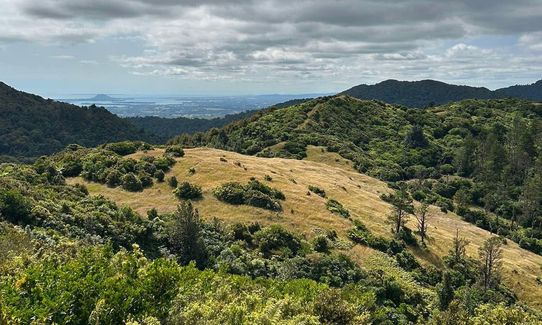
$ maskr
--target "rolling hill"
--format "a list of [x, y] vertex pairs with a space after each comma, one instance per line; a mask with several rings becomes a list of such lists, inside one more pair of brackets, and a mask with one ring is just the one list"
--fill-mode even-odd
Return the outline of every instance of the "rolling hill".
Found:
[[[203, 199], [193, 201], [194, 205], [205, 219], [211, 220], [216, 217], [230, 224], [259, 222], [264, 225], [279, 224], [302, 234], [309, 239], [328, 231], [336, 231], [343, 245], [341, 250], [365, 268], [377, 270], [380, 266], [371, 264], [379, 252], [363, 246], [349, 244], [347, 235], [355, 220], [361, 221], [374, 233], [391, 239], [390, 225], [387, 219], [392, 210], [391, 205], [382, 200], [379, 195], [392, 191], [386, 183], [359, 173], [352, 168], [352, 162], [322, 148], [309, 146], [307, 159], [301, 160], [253, 157], [220, 150], [205, 148], [187, 149], [185, 157], [179, 158], [166, 177], [176, 176], [179, 182], [188, 181], [203, 188]], [[476, 257], [479, 248], [492, 234], [465, 221], [453, 212], [444, 213], [434, 206], [432, 206], [429, 232], [430, 238], [427, 249], [413, 247], [411, 252], [426, 265], [442, 267], [442, 257], [448, 254], [456, 229], [469, 241], [468, 254]], [[542, 256], [527, 251], [510, 241], [503, 249], [503, 280], [520, 299], [538, 308], [542, 307], [542, 285], [536, 280], [542, 277]], [[129, 206], [142, 215], [155, 207], [160, 214], [174, 212], [179, 201], [166, 183], [157, 183], [141, 192], [130, 192], [77, 178], [69, 178], [68, 184], [84, 184], [92, 195], [102, 195], [121, 205]], [[216, 199], [212, 193], [214, 188], [230, 181], [248, 182], [252, 176], [284, 192], [286, 199], [283, 203], [283, 212], [279, 213], [249, 206], [227, 204]], [[345, 219], [326, 210], [326, 199], [331, 197], [342, 203], [351, 212], [351, 219]], [[139, 152], [126, 157], [137, 159], [148, 155], [158, 157], [164, 153], [163, 149], [157, 149], [145, 153]], [[309, 186], [316, 186], [326, 191], [327, 198], [323, 198], [315, 194], [307, 195]], [[272, 181], [265, 181], [264, 175], [271, 175]], [[410, 220], [409, 226], [415, 229], [414, 220]], [[194, 173], [188, 172], [193, 167]]]
[[490, 99], [511, 97], [536, 101], [542, 101], [542, 81], [529, 85], [518, 85], [500, 89], [493, 91], [483, 87], [474, 87], [461, 85], [455, 85], [433, 80], [409, 81], [388, 80], [372, 85], [362, 84], [351, 88], [341, 93], [361, 99], [373, 99], [396, 104], [412, 107], [423, 108], [429, 106], [441, 105], [456, 101], [467, 99]]

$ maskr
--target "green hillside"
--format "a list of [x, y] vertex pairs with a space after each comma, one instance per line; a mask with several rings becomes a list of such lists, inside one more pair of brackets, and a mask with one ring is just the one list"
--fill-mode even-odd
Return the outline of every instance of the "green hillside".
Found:
[[[540, 321], [536, 279], [541, 270], [533, 267], [540, 258], [462, 221], [431, 209], [433, 219], [427, 247], [403, 224], [404, 237], [390, 233], [385, 215], [396, 210], [378, 195], [392, 192], [383, 183], [355, 172], [346, 163], [337, 168], [318, 162], [260, 158], [211, 149], [148, 148], [129, 154], [129, 142], [92, 149], [71, 146], [59, 154], [38, 160], [34, 165], [0, 164], [0, 323], [38, 323], [223, 324], [405, 324], [414, 323], [451, 324], [458, 320], [467, 324], [515, 324], [519, 323], [536, 324]], [[488, 277], [481, 267], [487, 255], [482, 247], [491, 247], [503, 257], [491, 261], [504, 264], [490, 269], [495, 272]], [[236, 191], [223, 195], [232, 181], [244, 185], [243, 202], [234, 202]], [[280, 200], [280, 210], [271, 209], [263, 203], [272, 197]], [[310, 157], [328, 162], [333, 153], [318, 155], [311, 146]], [[451, 223], [461, 227], [461, 235], [454, 238]], [[471, 238], [472, 246], [461, 244]], [[515, 264], [517, 255], [526, 255]]]
[[364, 101], [346, 96], [321, 98], [295, 106], [257, 114], [250, 118], [207, 133], [176, 137], [172, 142], [187, 146], [208, 146], [266, 157], [305, 158], [307, 145], [322, 146], [352, 161], [358, 171], [392, 183], [395, 188], [404, 187], [418, 200], [422, 199], [448, 210], [455, 210], [467, 220], [493, 232], [506, 236], [533, 252], [542, 253], [542, 171], [542, 125], [542, 107], [526, 101], [512, 99], [496, 100], [468, 100], [428, 109], [410, 109], [374, 101]]
[[14, 159], [30, 160], [40, 156], [58, 151], [71, 143], [92, 147], [104, 143], [125, 140], [135, 140], [154, 141], [155, 137], [113, 114], [104, 108], [92, 106], [88, 107], [81, 107], [44, 98], [16, 90], [0, 82], [0, 161]]

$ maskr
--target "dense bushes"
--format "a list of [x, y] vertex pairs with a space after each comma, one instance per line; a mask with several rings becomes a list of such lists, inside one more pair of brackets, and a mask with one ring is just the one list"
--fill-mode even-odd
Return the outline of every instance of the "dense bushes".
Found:
[[191, 184], [188, 182], [181, 182], [183, 183], [179, 184], [175, 190], [173, 190], [174, 195], [178, 198], [187, 200], [190, 199], [197, 199], [202, 197], [202, 190], [199, 186]]
[[185, 153], [182, 147], [178, 145], [171, 145], [166, 147], [165, 152], [168, 155], [170, 155], [174, 157], [183, 157]]
[[119, 156], [131, 153], [142, 148], [147, 148], [146, 144], [138, 142], [122, 142], [108, 144], [96, 149], [86, 149], [76, 146], [71, 146], [59, 153], [48, 158], [44, 158], [36, 161], [35, 166], [40, 171], [44, 171], [50, 168], [61, 171], [62, 175], [66, 177], [82, 176], [85, 180], [106, 184], [110, 187], [122, 186], [123, 189], [130, 191], [140, 191], [148, 187], [152, 186], [154, 178], [161, 182], [164, 178], [165, 174], [176, 161], [168, 155], [162, 157], [144, 156], [138, 160], [131, 158], [126, 158]]
[[3, 218], [13, 223], [18, 224], [26, 224], [31, 223], [31, 206], [27, 198], [26, 198], [19, 192], [15, 190], [5, 189], [0, 189], [0, 218]]
[[235, 182], [227, 183], [213, 190], [213, 194], [220, 200], [232, 204], [244, 204], [262, 208], [275, 211], [279, 211], [282, 209], [279, 200], [284, 200], [285, 198], [284, 194], [278, 190], [270, 187], [254, 179], [253, 179], [245, 185]]

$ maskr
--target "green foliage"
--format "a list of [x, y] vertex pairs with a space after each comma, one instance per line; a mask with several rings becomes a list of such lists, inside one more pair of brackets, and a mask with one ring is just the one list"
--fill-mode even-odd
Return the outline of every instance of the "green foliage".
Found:
[[194, 209], [190, 201], [184, 201], [178, 208], [176, 212], [173, 216], [173, 219], [168, 231], [168, 242], [172, 250], [178, 257], [179, 262], [184, 265], [194, 260], [200, 268], [206, 264], [206, 249], [202, 238], [202, 234], [201, 230], [202, 226], [198, 211]]
[[279, 211], [282, 209], [279, 200], [284, 200], [285, 198], [284, 194], [278, 190], [270, 187], [254, 179], [253, 179], [245, 185], [235, 182], [226, 183], [213, 190], [213, 194], [220, 200], [232, 204], [244, 204], [262, 208], [275, 211]]
[[275, 255], [287, 257], [297, 255], [301, 248], [301, 240], [294, 235], [278, 225], [274, 225], [263, 229], [255, 234], [255, 242], [259, 248], [260, 251], [266, 256]]
[[176, 197], [180, 199], [186, 200], [193, 199], [198, 199], [202, 197], [202, 190], [199, 186], [191, 184], [188, 182], [182, 182], [173, 192]]
[[331, 245], [329, 240], [327, 236], [321, 235], [314, 237], [313, 244], [313, 248], [315, 251], [324, 253], [329, 251]]
[[0, 290], [6, 312], [10, 318], [19, 320], [23, 323], [39, 322], [70, 323], [82, 324], [89, 323], [122, 323], [130, 315], [134, 316], [153, 315], [160, 318], [166, 318], [172, 299], [177, 295], [178, 287], [174, 284], [181, 278], [181, 270], [174, 262], [161, 259], [150, 261], [144, 258], [137, 246], [131, 254], [124, 251], [114, 254], [108, 246], [103, 248], [83, 249], [74, 256], [50, 255], [31, 265], [23, 272], [12, 277], [0, 285]]
[[183, 157], [185, 153], [182, 147], [178, 145], [169, 145], [171, 146], [167, 146], [165, 150], [165, 153], [174, 157]]
[[325, 198], [326, 196], [326, 191], [320, 188], [315, 186], [309, 185], [308, 187], [310, 191], [320, 196]]
[[0, 119], [0, 137], [3, 141], [0, 145], [0, 156], [11, 156], [25, 160], [32, 160], [42, 155], [56, 152], [73, 143], [89, 147], [93, 147], [107, 142], [127, 140], [139, 140], [155, 142], [156, 137], [139, 129], [127, 121], [111, 113], [104, 108], [95, 106], [81, 107], [48, 99], [18, 91], [0, 82], [0, 99], [3, 113]]
[[349, 218], [350, 214], [348, 210], [339, 202], [333, 199], [329, 199], [326, 203], [326, 208], [331, 212], [339, 215], [345, 218]]
[[143, 190], [143, 185], [141, 181], [137, 176], [132, 173], [128, 173], [124, 175], [123, 175], [121, 179], [122, 188], [128, 191], [135, 192]]
[[16, 224], [27, 224], [32, 222], [31, 207], [30, 202], [19, 192], [15, 190], [5, 189], [0, 189], [0, 217], [6, 219], [6, 220]]
[[168, 178], [167, 182], [169, 186], [173, 188], [177, 188], [178, 184], [178, 181], [176, 177], [174, 176], [172, 176]]

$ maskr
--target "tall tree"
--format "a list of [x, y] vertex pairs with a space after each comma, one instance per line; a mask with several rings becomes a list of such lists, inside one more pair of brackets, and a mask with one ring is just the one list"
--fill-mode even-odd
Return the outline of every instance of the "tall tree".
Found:
[[389, 201], [393, 206], [393, 211], [389, 218], [393, 225], [393, 231], [397, 236], [406, 222], [409, 214], [413, 212], [412, 198], [406, 190], [405, 188], [401, 188], [389, 196]]
[[425, 245], [425, 238], [427, 237], [428, 221], [429, 217], [430, 219], [429, 206], [426, 202], [422, 202], [420, 206], [415, 209], [415, 211], [414, 215], [417, 221], [417, 228], [421, 238], [422, 244]]
[[480, 273], [480, 279], [481, 283], [485, 289], [489, 289], [493, 287], [499, 283], [499, 273], [501, 265], [502, 255], [502, 239], [498, 237], [492, 237], [487, 240], [484, 243], [479, 249], [479, 256], [481, 264]]
[[187, 264], [192, 261], [195, 261], [199, 268], [205, 265], [206, 259], [206, 250], [201, 235], [202, 224], [197, 210], [193, 208], [192, 202], [188, 200], [180, 204], [173, 216], [173, 221], [170, 227], [169, 236], [168, 240], [172, 251], [177, 255], [178, 259], [181, 264]]
[[459, 235], [459, 229], [456, 229], [456, 232], [453, 241], [452, 247], [449, 253], [450, 267], [454, 268], [453, 267], [458, 264], [463, 264], [466, 260], [467, 257], [466, 252], [466, 248], [470, 242], [463, 238]]

